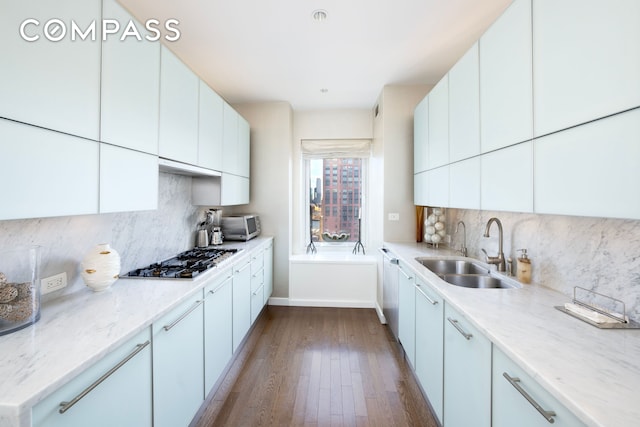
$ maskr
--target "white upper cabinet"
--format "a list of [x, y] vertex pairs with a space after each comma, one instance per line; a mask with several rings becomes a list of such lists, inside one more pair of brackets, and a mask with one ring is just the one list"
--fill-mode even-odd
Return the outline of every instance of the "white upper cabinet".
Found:
[[238, 155], [237, 159], [238, 163], [237, 168], [239, 176], [250, 177], [250, 126], [247, 120], [245, 120], [242, 116], [238, 115]]
[[449, 166], [450, 171], [449, 178], [449, 207], [464, 209], [480, 209], [480, 195], [481, 157], [475, 157], [454, 163]]
[[0, 118], [0, 133], [2, 140], [0, 144], [0, 159], [4, 160], [0, 172], [0, 193], [2, 197], [0, 208], [0, 219], [11, 219], [89, 214], [98, 213], [99, 143], [57, 132]]
[[[160, 94], [160, 43], [148, 41], [144, 37], [147, 33], [142, 31], [145, 26], [134, 21], [142, 39], [142, 41], [131, 35], [124, 40], [120, 40], [121, 34], [113, 35], [104, 42], [102, 48], [101, 111], [100, 140], [112, 144], [152, 154], [158, 154], [158, 109]], [[105, 19], [116, 19], [122, 26], [134, 19], [114, 0], [104, 0], [103, 10]]]
[[158, 201], [158, 160], [157, 156], [103, 143], [100, 146], [100, 213], [128, 211], [153, 210], [157, 209]]
[[480, 93], [481, 149], [483, 153], [532, 139], [532, 43], [531, 0], [515, 0], [509, 7], [485, 33], [480, 40]]
[[223, 131], [223, 108], [225, 103], [223, 99], [204, 82], [200, 80], [199, 87], [199, 108], [198, 165], [207, 168], [220, 171], [222, 169]]
[[221, 182], [221, 206], [248, 204], [250, 201], [250, 182], [249, 178], [226, 173], [222, 173]]
[[223, 118], [224, 122], [223, 129], [223, 160], [222, 171], [225, 172], [239, 175], [237, 168], [238, 160], [238, 125], [239, 115], [229, 104], [225, 103], [223, 107]]
[[480, 154], [480, 134], [479, 67], [478, 44], [476, 42], [449, 72], [449, 161], [454, 162]]
[[428, 110], [429, 100], [427, 95], [416, 107], [414, 111], [414, 174], [416, 174], [427, 170], [428, 140]]
[[[2, 44], [0, 91], [0, 116], [11, 119], [95, 140], [99, 139], [100, 99], [100, 26], [96, 25], [94, 35], [89, 34], [85, 40], [71, 40], [71, 22], [75, 21], [83, 31], [89, 28], [93, 22], [101, 22], [101, 0], [61, 0], [57, 1], [34, 1], [4, 2], [0, 16], [0, 37]], [[54, 22], [45, 29], [53, 17], [60, 20], [64, 26]]]
[[167, 48], [163, 46], [161, 50], [160, 109], [159, 142], [159, 155], [165, 158], [195, 165], [198, 161], [198, 113], [199, 80], [197, 76]]
[[428, 153], [427, 164], [429, 169], [444, 165], [449, 163], [449, 112], [448, 75], [446, 75], [437, 84], [428, 95], [429, 101], [428, 128]]
[[449, 207], [449, 176], [450, 166], [449, 165], [428, 171], [428, 205], [430, 206]]
[[640, 2], [636, 0], [565, 0], [561, 1], [547, 0], [535, 0], [533, 4], [533, 55], [535, 136], [543, 135], [635, 107], [640, 106], [640, 23]]
[[424, 171], [414, 175], [414, 205], [421, 206], [425, 206], [429, 205], [429, 171]]
[[640, 219], [640, 191], [637, 185], [640, 180], [640, 169], [638, 165], [640, 158], [640, 108], [540, 138], [535, 141], [535, 212], [540, 213]]
[[481, 157], [481, 210], [492, 210], [522, 212], [533, 212], [533, 156], [532, 141], [486, 154]]

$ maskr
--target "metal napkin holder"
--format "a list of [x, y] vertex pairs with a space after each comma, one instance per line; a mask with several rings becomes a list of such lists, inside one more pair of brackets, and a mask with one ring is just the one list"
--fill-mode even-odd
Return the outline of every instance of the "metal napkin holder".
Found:
[[[615, 320], [616, 322], [597, 323], [574, 312], [568, 310], [563, 306], [555, 306], [555, 308], [600, 329], [640, 329], [640, 324], [628, 318], [626, 314], [626, 307], [623, 301], [605, 295], [579, 286], [574, 286], [572, 302], [575, 304], [608, 317]], [[602, 308], [600, 308], [586, 302], [578, 300], [576, 297], [576, 288], [585, 291], [590, 294], [595, 295], [620, 304], [622, 308], [622, 317], [616, 313], [612, 313]]]

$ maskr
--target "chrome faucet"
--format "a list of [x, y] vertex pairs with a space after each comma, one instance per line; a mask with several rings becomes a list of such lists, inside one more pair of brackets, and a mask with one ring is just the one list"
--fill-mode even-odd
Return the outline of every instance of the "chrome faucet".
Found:
[[459, 230], [460, 225], [462, 225], [464, 230], [463, 237], [463, 242], [458, 252], [460, 252], [462, 256], [467, 257], [466, 236], [466, 226], [464, 222], [460, 220], [457, 224], [455, 229], [454, 234], [457, 234]]
[[493, 217], [488, 220], [483, 237], [490, 237], [489, 233], [491, 225], [494, 221], [498, 225], [499, 237], [499, 241], [498, 256], [494, 257], [488, 256], [487, 252], [483, 249], [480, 249], [484, 252], [486, 261], [489, 264], [495, 264], [499, 272], [506, 272], [506, 264], [503, 251], [503, 228], [499, 218]]

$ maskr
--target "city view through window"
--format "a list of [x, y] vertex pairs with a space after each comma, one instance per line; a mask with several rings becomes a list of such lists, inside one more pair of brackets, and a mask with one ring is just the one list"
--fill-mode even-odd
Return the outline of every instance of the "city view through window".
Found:
[[310, 218], [311, 228], [311, 235], [314, 242], [355, 242], [359, 239], [358, 220], [361, 212], [363, 159], [359, 158], [330, 158], [326, 159], [309, 159]]

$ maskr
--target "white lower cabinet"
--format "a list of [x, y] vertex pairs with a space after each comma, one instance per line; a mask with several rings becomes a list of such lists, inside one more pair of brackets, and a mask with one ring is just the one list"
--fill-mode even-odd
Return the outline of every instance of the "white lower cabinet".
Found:
[[539, 427], [546, 426], [551, 423], [558, 427], [577, 427], [585, 425], [500, 350], [494, 346], [493, 353], [493, 393], [492, 398], [493, 420], [492, 427]]
[[266, 305], [273, 292], [273, 241], [271, 240], [266, 246], [264, 250], [264, 304]]
[[416, 325], [415, 314], [415, 298], [416, 300], [413, 272], [406, 267], [400, 264], [398, 269], [399, 275], [398, 304], [399, 315], [398, 324], [398, 338], [405, 352], [406, 356], [412, 367], [415, 366], [415, 330]]
[[233, 319], [233, 352], [235, 353], [247, 332], [249, 331], [251, 324], [251, 258], [248, 257], [234, 265], [233, 270], [233, 289], [232, 293]]
[[264, 306], [264, 251], [262, 248], [255, 251], [251, 259], [251, 323], [253, 324]]
[[443, 423], [446, 427], [491, 427], [491, 363], [492, 343], [485, 337], [458, 312], [449, 305], [445, 303], [444, 316], [444, 400]]
[[211, 390], [232, 357], [232, 269], [225, 274], [205, 287], [204, 320], [204, 393], [205, 397]]
[[415, 295], [415, 373], [428, 399], [432, 409], [441, 424], [443, 419], [443, 322], [444, 300], [434, 292], [416, 276]]
[[107, 355], [94, 365], [36, 405], [32, 411], [32, 426], [37, 427], [84, 427], [88, 426], [103, 427], [121, 426], [126, 427], [152, 427], [152, 382], [151, 359], [151, 330], [147, 328]]
[[153, 335], [153, 427], [171, 427], [188, 426], [204, 400], [204, 359], [203, 328], [204, 324], [202, 291], [200, 291], [152, 325]]

